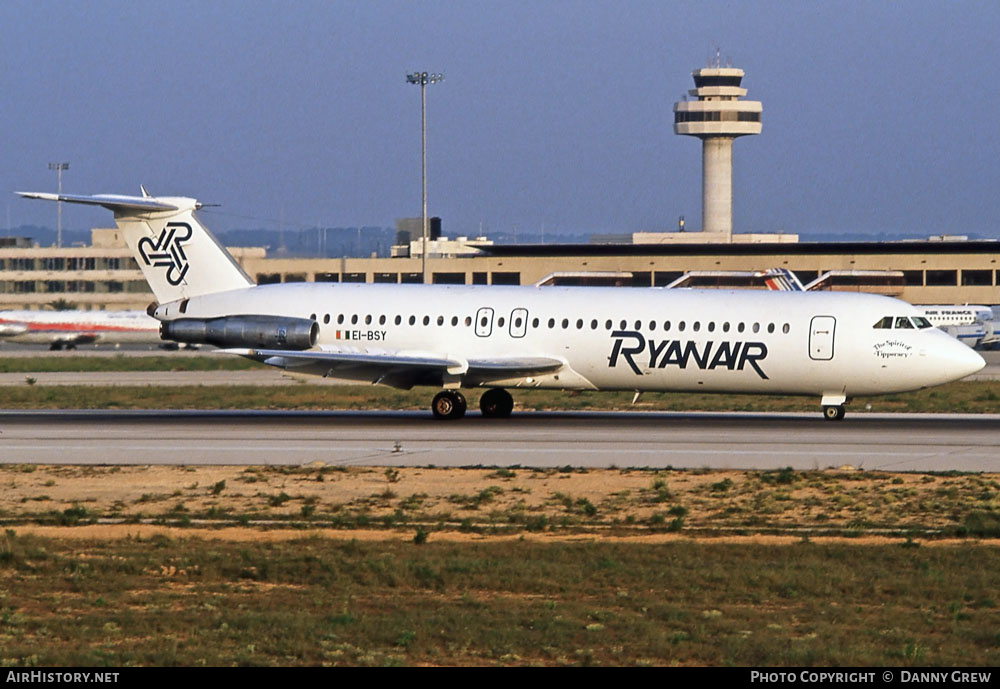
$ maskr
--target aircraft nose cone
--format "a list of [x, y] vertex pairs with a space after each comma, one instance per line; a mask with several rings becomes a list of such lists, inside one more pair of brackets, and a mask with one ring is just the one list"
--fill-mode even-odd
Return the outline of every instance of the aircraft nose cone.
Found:
[[963, 343], [955, 342], [946, 354], [944, 363], [954, 380], [964, 378], [983, 369], [986, 363], [983, 357], [977, 352]]

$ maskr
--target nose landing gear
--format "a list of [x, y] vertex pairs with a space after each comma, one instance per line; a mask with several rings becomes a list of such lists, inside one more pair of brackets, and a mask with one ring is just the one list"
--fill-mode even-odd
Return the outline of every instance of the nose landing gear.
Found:
[[836, 421], [842, 420], [845, 415], [845, 408], [841, 405], [832, 405], [828, 406], [824, 406], [823, 409], [824, 416], [827, 420]]
[[823, 410], [824, 418], [830, 421], [838, 421], [843, 419], [845, 415], [845, 410], [844, 405], [848, 400], [846, 395], [842, 392], [824, 394], [822, 398], [821, 403]]

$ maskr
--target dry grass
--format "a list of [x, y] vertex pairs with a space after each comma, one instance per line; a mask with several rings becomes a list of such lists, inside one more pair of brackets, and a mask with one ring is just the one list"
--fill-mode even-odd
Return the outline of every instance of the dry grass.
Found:
[[931, 538], [973, 535], [1000, 536], [1000, 477], [994, 474], [914, 474], [847, 470], [773, 471], [481, 468], [460, 469], [339, 467], [319, 463], [303, 467], [5, 465], [0, 467], [0, 520], [9, 525], [31, 524], [148, 523], [203, 527], [253, 525], [270, 528], [380, 529], [480, 534], [553, 533], [628, 536], [668, 533], [702, 536], [761, 533], [810, 537], [824, 534], [852, 536], [883, 535]]
[[198, 356], [188, 355], [175, 355], [131, 356], [124, 354], [109, 356], [78, 356], [74, 354], [48, 355], [26, 357], [0, 357], [0, 373], [81, 372], [104, 371], [221, 371], [244, 370], [268, 368], [264, 365], [241, 357], [207, 354]]
[[748, 472], [471, 468], [465, 469], [329, 467], [318, 464], [304, 467], [0, 466], [0, 514], [7, 527], [0, 539], [0, 663], [7, 666], [330, 665], [510, 665], [991, 666], [999, 663], [1000, 485], [997, 474], [897, 474], [840, 470]]

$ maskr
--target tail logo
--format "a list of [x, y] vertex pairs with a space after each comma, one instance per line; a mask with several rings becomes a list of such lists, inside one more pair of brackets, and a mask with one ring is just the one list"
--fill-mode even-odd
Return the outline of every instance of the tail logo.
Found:
[[137, 244], [138, 251], [147, 266], [167, 268], [166, 275], [167, 282], [173, 286], [178, 286], [183, 281], [189, 266], [182, 244], [190, 240], [194, 232], [190, 224], [179, 222], [168, 222], [155, 242], [151, 237], [142, 237]]

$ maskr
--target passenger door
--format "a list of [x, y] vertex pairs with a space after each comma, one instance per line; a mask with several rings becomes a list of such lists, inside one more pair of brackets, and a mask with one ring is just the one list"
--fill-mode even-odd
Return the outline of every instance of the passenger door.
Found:
[[836, 324], [834, 316], [816, 316], [811, 319], [809, 342], [809, 355], [812, 360], [831, 360], [834, 355], [835, 331]]
[[528, 313], [526, 309], [522, 308], [517, 308], [511, 312], [509, 331], [512, 338], [520, 338], [525, 336], [527, 327]]

